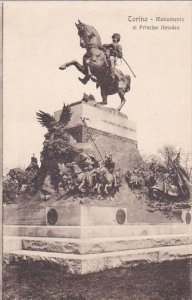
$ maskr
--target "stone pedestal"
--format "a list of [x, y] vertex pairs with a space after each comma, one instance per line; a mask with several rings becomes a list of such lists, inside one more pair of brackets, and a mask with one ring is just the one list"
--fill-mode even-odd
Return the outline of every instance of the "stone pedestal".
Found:
[[46, 211], [45, 207], [30, 207], [22, 208], [24, 207], [19, 207], [16, 205], [8, 205], [3, 207], [3, 223], [6, 225], [45, 225], [46, 223]]
[[79, 274], [85, 274], [118, 267], [127, 267], [133, 265], [142, 263], [161, 262], [167, 260], [188, 258], [192, 257], [192, 246], [191, 226], [183, 223], [161, 224], [132, 224], [127, 221], [127, 209], [122, 207], [108, 207], [72, 205], [62, 207], [56, 206], [46, 208], [46, 225], [29, 225], [26, 220], [26, 225], [4, 225], [4, 258], [7, 263], [13, 264], [17, 264], [23, 261], [30, 264], [34, 262], [38, 262], [46, 266], [55, 264], [62, 268], [66, 273]]
[[[53, 265], [58, 266], [66, 273], [79, 274], [86, 274], [119, 267], [127, 267], [143, 263], [159, 262], [184, 259], [192, 257], [192, 240], [188, 226], [182, 224], [174, 229], [169, 225], [167, 230], [165, 225], [161, 225], [161, 230], [159, 234], [142, 236], [140, 235], [133, 236], [129, 228], [129, 236], [123, 237], [120, 231], [118, 236], [111, 238], [107, 237], [103, 238], [89, 238], [91, 237], [72, 238], [52, 237], [51, 233], [60, 231], [61, 236], [65, 235], [67, 228], [70, 232], [70, 226], [65, 227], [59, 226], [46, 226], [39, 228], [35, 228], [35, 226], [29, 226], [21, 230], [21, 228], [8, 228], [8, 226], [4, 229], [7, 234], [4, 238], [4, 258], [7, 263], [12, 264], [19, 264], [21, 261], [31, 265], [34, 262], [38, 262], [43, 266]], [[113, 226], [109, 229], [107, 234], [114, 233]], [[83, 226], [78, 229], [86, 231], [87, 227]], [[155, 232], [155, 225], [151, 225], [151, 229]], [[103, 226], [100, 226], [100, 232], [103, 232]], [[16, 236], [17, 229], [21, 235]], [[42, 234], [46, 228], [46, 235]], [[15, 236], [8, 235], [12, 232]], [[124, 227], [119, 226], [120, 230]], [[124, 230], [128, 229], [127, 225]], [[30, 228], [31, 234], [28, 233]], [[94, 236], [92, 231], [91, 236]], [[141, 231], [141, 224], [139, 226]], [[131, 230], [134, 232], [134, 228]]]
[[[80, 118], [85, 119], [88, 127], [102, 132], [106, 134], [113, 134], [111, 135], [124, 138], [137, 145], [137, 134], [136, 123], [128, 119], [127, 115], [120, 112], [112, 108], [108, 108], [98, 104], [92, 105], [88, 103], [82, 102], [77, 102], [69, 105], [71, 109], [72, 113], [72, 117], [70, 123], [65, 127], [73, 132], [74, 132], [74, 136], [78, 142], [86, 142], [86, 131], [82, 131], [83, 124]], [[54, 113], [55, 121], [59, 121], [61, 110]]]
[[107, 226], [127, 224], [127, 208], [114, 207], [110, 207], [92, 206], [70, 204], [70, 205], [47, 207], [46, 210], [47, 221], [46, 223], [47, 225], [64, 226]]
[[[105, 107], [96, 103], [92, 104], [81, 102], [77, 102], [70, 105], [72, 116], [71, 120], [66, 127], [68, 131], [78, 143], [85, 143], [94, 153], [100, 159], [91, 139], [90, 136], [91, 135], [99, 150], [103, 157], [109, 154], [113, 154], [113, 159], [121, 169], [121, 170], [126, 172], [128, 168], [132, 168], [142, 162], [142, 159], [137, 148], [137, 127], [135, 122], [128, 119], [128, 116], [114, 109]], [[61, 112], [61, 110], [54, 113], [55, 118], [58, 122]], [[85, 119], [88, 128], [88, 132], [81, 120], [81, 119]]]

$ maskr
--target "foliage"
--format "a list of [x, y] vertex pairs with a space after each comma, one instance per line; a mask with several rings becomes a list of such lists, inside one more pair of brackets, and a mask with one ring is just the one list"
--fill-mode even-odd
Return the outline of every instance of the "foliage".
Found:
[[173, 203], [173, 202], [178, 201], [189, 201], [191, 193], [192, 188], [192, 184], [190, 182], [191, 167], [190, 166], [190, 159], [189, 155], [186, 156], [185, 154], [177, 150], [175, 146], [169, 145], [165, 145], [160, 149], [156, 155], [143, 156], [144, 164], [138, 168], [134, 168], [133, 171], [128, 171], [126, 175], [126, 179], [129, 186], [136, 194], [141, 194], [145, 197], [147, 196], [148, 200], [157, 201], [164, 201], [164, 203], [169, 200]]
[[149, 154], [151, 155], [144, 154], [143, 156], [144, 162], [150, 165], [152, 163], [161, 165], [167, 168], [169, 164], [169, 160], [172, 159], [174, 159], [177, 155], [179, 152], [180, 156], [180, 163], [184, 168], [191, 182], [192, 170], [192, 153], [187, 152], [183, 152], [182, 149], [180, 149], [178, 150], [175, 146], [167, 144], [158, 150], [156, 154]]

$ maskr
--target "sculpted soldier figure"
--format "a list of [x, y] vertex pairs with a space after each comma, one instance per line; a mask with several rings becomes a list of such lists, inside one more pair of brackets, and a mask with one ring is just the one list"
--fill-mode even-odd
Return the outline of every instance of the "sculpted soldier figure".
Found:
[[93, 154], [89, 154], [83, 153], [80, 156], [80, 160], [78, 164], [81, 169], [84, 173], [84, 175], [82, 179], [82, 182], [80, 186], [84, 186], [86, 182], [90, 188], [93, 184], [93, 179], [95, 175], [96, 168], [100, 167], [99, 166], [99, 162], [98, 162]]
[[38, 170], [39, 169], [38, 162], [38, 161], [34, 154], [33, 155], [31, 158], [31, 162], [27, 168], [26, 167], [26, 171], [30, 171], [32, 169], [37, 169]]
[[117, 180], [116, 175], [114, 171], [115, 167], [115, 163], [112, 159], [112, 155], [111, 154], [107, 156], [105, 156], [105, 158], [104, 165], [109, 172], [109, 173], [113, 175], [114, 183], [115, 188], [117, 185]]
[[87, 155], [89, 154], [83, 153], [80, 154], [80, 159], [78, 164], [83, 171], [85, 171], [92, 170], [93, 168], [94, 163], [90, 157]]
[[112, 43], [108, 44], [104, 44], [103, 47], [106, 55], [106, 59], [109, 67], [111, 71], [111, 72], [113, 79], [115, 75], [114, 70], [115, 72], [115, 67], [117, 62], [117, 58], [122, 58], [122, 47], [119, 43], [121, 37], [120, 34], [116, 33], [115, 32], [112, 36]]
[[36, 187], [37, 189], [38, 183], [38, 178], [39, 170], [38, 161], [34, 154], [33, 155], [31, 158], [31, 162], [27, 168], [25, 169], [26, 173], [26, 177], [28, 185], [29, 184], [33, 184], [35, 189]]

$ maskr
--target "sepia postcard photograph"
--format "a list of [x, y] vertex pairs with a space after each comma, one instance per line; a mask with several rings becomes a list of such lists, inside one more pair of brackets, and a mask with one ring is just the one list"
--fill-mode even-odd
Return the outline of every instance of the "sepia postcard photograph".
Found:
[[3, 144], [2, 189], [2, 300], [192, 300], [192, 55], [192, 1], [1, 1], [2, 53], [2, 140]]

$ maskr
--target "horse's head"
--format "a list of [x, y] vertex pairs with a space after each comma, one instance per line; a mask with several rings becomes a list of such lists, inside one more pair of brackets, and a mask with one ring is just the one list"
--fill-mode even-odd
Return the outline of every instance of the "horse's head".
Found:
[[80, 46], [83, 48], [88, 48], [93, 46], [102, 47], [101, 39], [98, 32], [97, 31], [94, 27], [87, 25], [78, 20], [78, 21], [77, 25], [75, 22], [75, 24], [78, 30], [78, 34], [80, 38]]

